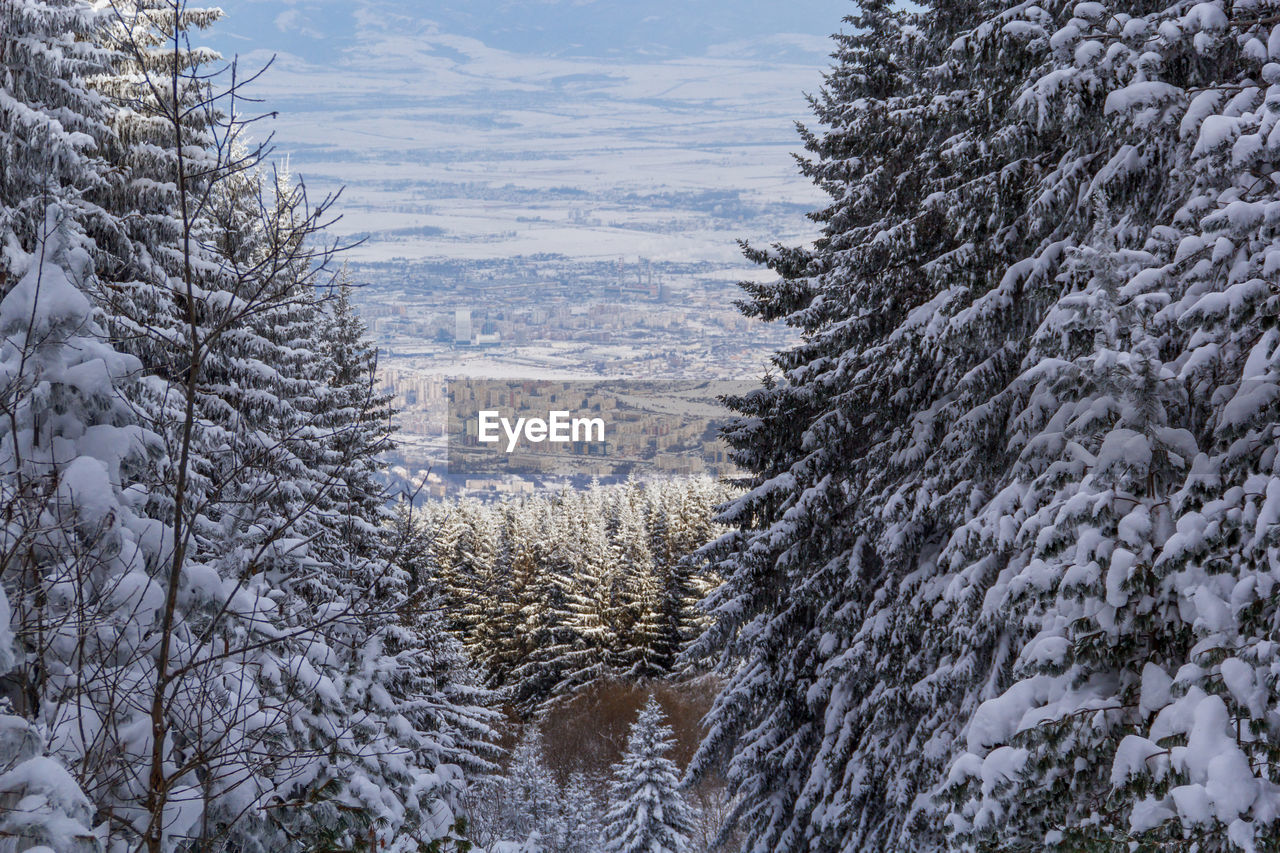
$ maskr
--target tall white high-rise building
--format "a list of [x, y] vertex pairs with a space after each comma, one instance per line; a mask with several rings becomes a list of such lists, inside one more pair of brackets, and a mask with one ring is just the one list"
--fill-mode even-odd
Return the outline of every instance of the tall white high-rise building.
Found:
[[455, 344], [470, 345], [472, 338], [472, 328], [471, 313], [470, 309], [457, 309], [455, 315]]

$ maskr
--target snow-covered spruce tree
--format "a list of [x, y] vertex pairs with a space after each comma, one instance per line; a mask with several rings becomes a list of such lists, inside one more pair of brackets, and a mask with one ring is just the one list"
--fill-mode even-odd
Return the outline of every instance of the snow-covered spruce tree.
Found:
[[582, 653], [583, 641], [577, 636], [574, 604], [577, 600], [578, 550], [575, 543], [577, 533], [570, 521], [570, 509], [575, 496], [565, 493], [558, 496], [547, 509], [548, 517], [544, 528], [545, 546], [539, 550], [543, 556], [538, 581], [522, 610], [522, 625], [538, 642], [530, 646], [529, 653], [511, 675], [515, 681], [514, 692], [524, 713], [531, 713], [556, 694], [557, 687], [571, 669], [574, 658]]
[[[209, 352], [207, 405], [211, 421], [237, 436], [243, 455], [227, 454], [213, 470], [222, 492], [245, 497], [210, 505], [221, 516], [222, 552], [255, 556], [266, 579], [299, 596], [287, 625], [299, 638], [321, 689], [306, 688], [315, 705], [292, 721], [302, 761], [285, 749], [271, 768], [273, 780], [289, 797], [276, 812], [279, 832], [308, 846], [426, 844], [452, 831], [450, 803], [462, 792], [465, 770], [479, 776], [493, 767], [485, 760], [494, 717], [455, 640], [444, 634], [431, 602], [417, 593], [409, 574], [398, 568], [383, 539], [381, 493], [370, 468], [386, 442], [386, 421], [377, 414], [370, 352], [349, 314], [341, 319], [343, 340], [351, 349], [335, 355], [310, 284], [316, 270], [304, 245], [314, 219], [292, 184], [277, 176], [265, 194], [251, 172], [248, 183], [230, 200], [217, 233], [236, 235], [234, 244], [219, 243], [219, 256], [232, 264], [226, 306], [243, 306], [246, 318], [227, 323], [228, 333]], [[236, 192], [238, 174], [215, 189]], [[232, 564], [229, 574], [243, 578], [247, 571]]]
[[520, 583], [521, 607], [519, 615], [519, 629], [524, 639], [524, 655], [512, 673], [513, 699], [522, 712], [531, 714], [542, 703], [553, 695], [568, 665], [565, 657], [576, 645], [570, 601], [575, 587], [575, 551], [567, 522], [564, 502], [558, 499], [550, 503], [540, 500], [536, 503], [524, 502], [522, 512], [533, 511], [535, 524], [539, 525], [539, 536], [534, 552], [538, 561], [530, 578]]
[[561, 797], [560, 785], [546, 764], [545, 749], [541, 731], [537, 725], [529, 725], [525, 729], [518, 744], [512, 751], [509, 768], [503, 782], [513, 807], [508, 815], [508, 837], [514, 839], [539, 838], [548, 847], [562, 834], [560, 809]]
[[611, 805], [605, 817], [602, 848], [609, 853], [685, 853], [688, 849], [688, 837], [693, 828], [693, 812], [680, 787], [679, 771], [667, 754], [672, 744], [672, 733], [656, 700], [651, 696], [632, 727], [625, 754], [614, 768], [610, 794]]
[[407, 495], [401, 495], [390, 512], [385, 537], [393, 564], [405, 573], [411, 589], [438, 601], [443, 594], [435, 574], [435, 560], [432, 550], [433, 538], [430, 522], [433, 517], [432, 504], [420, 509]]
[[394, 676], [385, 688], [392, 699], [392, 724], [398, 726], [402, 716], [421, 737], [417, 751], [424, 767], [449, 768], [448, 773], [460, 772], [459, 779], [469, 787], [485, 784], [496, 772], [500, 748], [494, 743], [501, 714], [496, 710], [501, 695], [487, 688], [460, 640], [448, 629], [442, 594], [428, 575], [403, 568], [406, 557], [416, 551], [420, 560], [426, 549], [421, 537], [427, 535], [414, 521], [411, 504], [404, 502], [391, 529], [392, 535], [384, 544], [392, 564], [400, 569], [394, 576], [405, 578], [406, 588], [403, 602], [385, 594], [394, 604], [394, 616], [381, 631], [386, 650], [395, 656]]
[[[1098, 92], [1051, 76], [1061, 54], [1045, 33], [1065, 4], [1026, 6], [986, 2], [931, 5], [917, 11], [867, 1], [837, 41], [836, 65], [813, 106], [824, 131], [803, 131], [809, 154], [802, 168], [833, 200], [815, 215], [824, 232], [813, 248], [748, 252], [780, 275], [779, 281], [748, 287], [747, 314], [796, 326], [805, 340], [775, 358], [780, 375], [734, 403], [744, 417], [727, 435], [754, 486], [722, 518], [738, 527], [706, 555], [727, 581], [708, 601], [713, 624], [694, 649], [695, 660], [719, 659], [726, 680], [692, 769], [695, 776], [720, 767], [733, 789], [747, 849], [777, 851], [934, 850], [948, 845], [932, 799], [974, 706], [1007, 675], [1010, 649], [1025, 640], [1024, 627], [992, 620], [945, 618], [943, 610], [980, 604], [1004, 553], [946, 551], [956, 531], [993, 500], [1014, 500], [1000, 491], [1022, 448], [1013, 418], [1025, 404], [1009, 387], [1024, 370], [1036, 330], [1060, 288], [1057, 276], [1070, 247], [1089, 240], [1098, 209], [1088, 198], [1095, 177], [1142, 199], [1153, 179], [1130, 162], [1097, 155], [1093, 130], [1105, 124]], [[974, 565], [969, 584], [951, 583], [965, 565]]]
[[656, 574], [653, 556], [649, 548], [649, 533], [640, 503], [644, 494], [634, 487], [613, 492], [609, 517], [613, 543], [613, 560], [619, 571], [619, 650], [612, 665], [621, 679], [632, 680], [661, 676], [670, 670], [671, 659], [664, 657], [662, 622], [662, 585]]
[[[290, 537], [307, 537], [314, 552], [335, 534], [324, 515], [339, 475], [336, 443], [325, 425], [328, 365], [320, 349], [323, 316], [315, 301], [311, 268], [327, 259], [302, 245], [314, 237], [314, 221], [304, 195], [286, 178], [266, 174], [239, 145], [233, 145], [226, 171], [212, 183], [207, 204], [213, 241], [199, 247], [207, 272], [197, 304], [199, 381], [195, 389], [201, 443], [232, 450], [210, 453], [202, 465], [211, 490], [200, 511], [218, 530], [206, 533], [201, 544], [220, 555], [239, 549], [252, 554], [260, 542], [280, 538], [281, 527], [291, 528]], [[333, 565], [328, 577], [316, 576], [316, 595], [341, 595], [341, 582]]]
[[[315, 222], [287, 184], [267, 185], [253, 158], [234, 142], [235, 126], [227, 126], [232, 137], [206, 149], [194, 182], [179, 176], [176, 202], [182, 227], [180, 273], [167, 279], [173, 307], [183, 306], [175, 361], [184, 367], [170, 393], [184, 403], [181, 414], [164, 407], [153, 412], [181, 463], [171, 486], [173, 522], [182, 533], [179, 550], [219, 579], [210, 594], [185, 603], [199, 629], [192, 662], [177, 670], [196, 677], [179, 691], [156, 687], [160, 715], [189, 742], [197, 743], [202, 776], [197, 844], [270, 842], [273, 833], [305, 835], [308, 821], [290, 825], [287, 802], [321, 802], [306, 818], [322, 814], [328, 800], [303, 794], [299, 788], [332, 793], [332, 779], [361, 783], [360, 756], [379, 735], [340, 724], [361, 705], [375, 669], [343, 573], [349, 567], [322, 561], [317, 537], [327, 529], [318, 512], [328, 481], [317, 465], [324, 450], [315, 425], [321, 386], [311, 340], [318, 315], [306, 282], [314, 252], [304, 246]], [[213, 672], [235, 671], [234, 698], [229, 698]], [[358, 767], [333, 768], [323, 757], [335, 752]], [[184, 135], [183, 121], [169, 113], [174, 146]], [[365, 799], [352, 805], [353, 814], [381, 811]], [[264, 795], [283, 799], [272, 812], [259, 811]], [[165, 799], [165, 782], [152, 781], [153, 799]], [[245, 596], [260, 603], [246, 612], [233, 604]], [[262, 632], [279, 640], [269, 644], [249, 639]], [[166, 334], [163, 320], [147, 331], [155, 337]], [[175, 159], [174, 168], [194, 168], [185, 157]], [[392, 787], [411, 784], [403, 772]], [[198, 65], [176, 73], [200, 75]], [[210, 118], [210, 134], [221, 126]]]
[[[537, 498], [504, 504], [497, 510], [499, 541], [497, 560], [501, 594], [493, 598], [484, 650], [480, 661], [486, 670], [490, 685], [497, 689], [508, 689], [517, 694], [524, 693], [513, 673], [537, 652], [538, 645], [548, 639], [543, 626], [554, 611], [545, 607], [549, 584], [543, 572], [549, 545], [545, 540], [548, 519], [546, 502]], [[512, 695], [512, 701], [524, 702], [524, 695]]]
[[[102, 848], [91, 828], [94, 808], [64, 764], [47, 754], [41, 731], [26, 718], [13, 714], [6, 698], [0, 698], [0, 847], [32, 853], [96, 853]], [[0, 584], [0, 677], [12, 669], [17, 659], [13, 633], [10, 629], [12, 614], [4, 588]]]
[[565, 500], [562, 533], [572, 574], [558, 580], [563, 584], [566, 618], [563, 642], [547, 651], [552, 658], [552, 667], [563, 675], [553, 690], [552, 699], [570, 695], [594, 684], [620, 677], [625, 653], [623, 631], [627, 621], [624, 568], [617, 562], [617, 551], [609, 539], [599, 489]]
[[430, 764], [450, 764], [465, 772], [467, 784], [484, 783], [498, 769], [494, 763], [501, 750], [493, 743], [500, 713], [496, 710], [500, 695], [487, 688], [461, 641], [448, 628], [443, 594], [431, 574], [429, 547], [430, 533], [409, 501], [402, 501], [395, 511], [385, 546], [390, 560], [407, 583], [407, 596], [385, 632], [389, 648], [399, 660], [394, 682], [386, 689], [416, 730], [429, 736]]
[[[197, 261], [187, 276], [186, 261], [200, 243], [215, 239], [196, 212], [210, 187], [209, 177], [227, 172], [215, 152], [222, 99], [213, 97], [213, 81], [206, 72], [219, 57], [214, 51], [190, 45], [192, 34], [206, 30], [222, 17], [221, 11], [161, 0], [114, 0], [98, 7], [99, 41], [109, 53], [112, 63], [90, 82], [107, 104], [109, 130], [100, 151], [108, 165], [103, 186], [93, 195], [97, 204], [112, 215], [105, 227], [90, 232], [97, 245], [98, 301], [108, 307], [109, 332], [119, 348], [141, 358], [148, 373], [159, 378], [136, 403], [158, 422], [180, 419], [181, 401], [174, 393], [186, 367], [180, 342], [184, 323], [184, 278], [202, 278], [208, 271]], [[185, 210], [178, 196], [187, 196]]]
[[[144, 359], [154, 396], [138, 395], [136, 407], [168, 442], [171, 468], [156, 484], [149, 509], [172, 525], [167, 592], [154, 629], [158, 675], [151, 686], [150, 731], [164, 731], [179, 750], [173, 762], [153, 752], [145, 781], [132, 793], [149, 817], [135, 828], [153, 851], [174, 846], [318, 849], [327, 844], [426, 844], [449, 833], [461, 774], [447, 762], [466, 747], [446, 734], [437, 740], [410, 725], [391, 697], [401, 685], [417, 690], [391, 633], [402, 628], [392, 617], [407, 601], [404, 584], [366, 555], [380, 550], [326, 547], [337, 526], [322, 523], [344, 452], [321, 421], [325, 359], [314, 341], [321, 323], [309, 286], [318, 255], [307, 243], [319, 216], [286, 181], [266, 182], [256, 167], [260, 153], [236, 148], [237, 120], [217, 113], [218, 96], [199, 64], [208, 54], [186, 46], [185, 31], [213, 19], [211, 14], [162, 5], [113, 9], [114, 45], [128, 74], [104, 81], [121, 115], [122, 185], [116, 203], [139, 206], [126, 246], [101, 293], [112, 310], [119, 342]], [[453, 696], [414, 693], [407, 704], [415, 712], [426, 698], [447, 706]], [[360, 595], [380, 579], [388, 579], [384, 595]], [[164, 96], [176, 88], [183, 95], [176, 106]]]
[[377, 377], [377, 351], [366, 338], [366, 328], [351, 304], [352, 281], [344, 266], [326, 301], [318, 348], [330, 367], [325, 379], [326, 393], [317, 401], [334, 484], [326, 498], [339, 523], [338, 541], [346, 548], [369, 557], [368, 549], [385, 540], [381, 530], [387, 522], [385, 487], [381, 484], [379, 456], [391, 448], [391, 397], [380, 393]]
[[559, 848], [559, 853], [597, 853], [601, 848], [603, 805], [586, 774], [574, 771], [569, 777], [562, 791], [563, 804], [562, 829], [563, 836]]
[[[979, 849], [984, 850], [1270, 849], [1277, 812], [1274, 653], [1275, 434], [1274, 151], [1277, 10], [1269, 4], [964, 4], [904, 15], [867, 3], [817, 109], [830, 131], [808, 139], [817, 157], [808, 168], [836, 198], [816, 250], [761, 253], [783, 280], [755, 290], [749, 311], [799, 324], [807, 342], [779, 357], [781, 381], [737, 402], [749, 417], [730, 436], [758, 481], [727, 517], [742, 528], [711, 553], [731, 578], [711, 601], [719, 620], [701, 649], [725, 652], [730, 682], [718, 701], [699, 767], [725, 756], [751, 850]], [[904, 142], [878, 135], [896, 122]]]
[[655, 656], [659, 667], [666, 672], [675, 671], [682, 651], [706, 628], [705, 618], [698, 606], [715, 585], [715, 577], [697, 571], [700, 563], [692, 556], [700, 547], [716, 538], [723, 530], [713, 523], [716, 507], [730, 497], [731, 491], [708, 479], [695, 478], [655, 484], [645, 489], [654, 579], [658, 587], [659, 603], [656, 619], [658, 636], [655, 643]]
[[472, 653], [479, 659], [486, 657], [490, 647], [489, 616], [498, 610], [506, 592], [500, 580], [499, 550], [500, 546], [497, 519], [482, 503], [468, 499], [452, 506], [440, 535], [438, 554], [440, 578], [447, 596], [449, 617], [454, 628]]
[[[531, 724], [524, 728], [518, 742], [511, 752], [505, 772], [472, 789], [469, 798], [469, 811], [473, 832], [471, 836], [487, 848], [527, 850], [539, 853], [550, 853], [563, 833], [561, 788], [554, 775], [547, 766], [542, 735], [537, 725]], [[500, 848], [502, 841], [510, 846]]]
[[101, 229], [104, 212], [89, 200], [105, 180], [101, 144], [108, 135], [106, 104], [89, 86], [89, 80], [107, 69], [110, 57], [100, 43], [100, 16], [87, 0], [56, 0], [49, 2], [6, 0], [0, 4], [0, 297], [20, 273], [40, 231], [48, 204], [58, 202], [65, 214], [82, 221], [92, 220]]
[[[47, 749], [70, 769], [93, 804], [76, 815], [108, 814], [122, 826], [106, 827], [109, 838], [139, 838], [127, 828], [146, 817], [140, 801], [151, 751], [145, 695], [152, 678], [155, 643], [148, 630], [164, 594], [151, 572], [164, 560], [164, 528], [140, 513], [161, 441], [137, 425], [127, 395], [141, 368], [135, 358], [118, 353], [106, 342], [87, 295], [93, 266], [85, 238], [59, 206], [51, 205], [26, 271], [0, 302], [0, 504], [4, 509], [2, 582], [14, 612], [5, 614], [4, 630], [14, 627], [17, 658], [8, 662], [1, 682], [13, 710], [41, 732]], [[49, 760], [46, 780], [9, 778], [12, 785], [56, 785], [29, 802], [34, 810], [71, 808], [82, 794], [71, 793], [55, 760]], [[11, 720], [6, 729], [28, 758], [40, 749]], [[22, 822], [22, 802], [13, 821]]]
[[[1046, 33], [1058, 50], [1052, 86], [1093, 90], [1106, 144], [1090, 179], [1107, 190], [1090, 243], [1072, 251], [1061, 296], [1034, 339], [1035, 355], [1013, 388], [1026, 402], [1016, 421], [1025, 447], [1011, 476], [1004, 510], [979, 513], [971, 536], [994, 542], [1001, 523], [1006, 556], [977, 618], [1015, 624], [1030, 641], [1010, 648], [1011, 674], [976, 711], [946, 791], [956, 805], [948, 820], [962, 843], [1002, 849], [1272, 850], [1280, 801], [1280, 717], [1276, 716], [1274, 661], [1276, 541], [1276, 292], [1272, 280], [1280, 253], [1275, 224], [1274, 84], [1280, 80], [1280, 36], [1275, 5], [1206, 3], [1117, 9], [1085, 3]], [[1137, 178], [1144, 190], [1134, 197], [1122, 191]]]

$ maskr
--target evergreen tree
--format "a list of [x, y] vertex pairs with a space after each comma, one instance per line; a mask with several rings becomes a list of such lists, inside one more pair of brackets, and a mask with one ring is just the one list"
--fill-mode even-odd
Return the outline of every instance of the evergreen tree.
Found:
[[111, 58], [101, 42], [101, 16], [86, 0], [5, 0], [0, 5], [0, 297], [26, 266], [26, 256], [34, 250], [48, 204], [59, 203], [64, 215], [77, 219], [82, 226], [102, 230], [111, 218], [94, 203], [94, 196], [104, 183], [106, 167], [99, 149], [108, 136], [108, 109], [102, 98], [91, 89], [91, 80], [108, 69]]
[[151, 748], [144, 709], [117, 697], [147, 685], [155, 646], [149, 630], [163, 594], [150, 569], [163, 557], [162, 529], [137, 511], [146, 503], [146, 481], [159, 452], [159, 439], [137, 425], [126, 393], [140, 369], [136, 360], [113, 349], [105, 340], [87, 295], [93, 262], [70, 218], [55, 204], [49, 208], [27, 270], [0, 302], [0, 391], [7, 416], [0, 425], [0, 493], [5, 511], [2, 580], [14, 608], [12, 620], [18, 642], [17, 666], [8, 678], [15, 709], [39, 728], [49, 748], [71, 769], [97, 809], [114, 811], [126, 826], [140, 817], [136, 797]]
[[319, 331], [317, 351], [330, 365], [324, 379], [325, 391], [317, 402], [322, 434], [328, 455], [324, 469], [333, 482], [326, 499], [326, 508], [331, 507], [339, 532], [338, 539], [346, 549], [360, 551], [382, 541], [380, 530], [386, 520], [386, 491], [380, 480], [381, 455], [391, 448], [391, 397], [380, 392], [377, 376], [377, 351], [366, 339], [366, 328], [351, 304], [352, 283], [344, 266], [325, 307], [323, 321], [312, 327], [312, 335]]
[[[1280, 801], [1275, 728], [1263, 709], [1274, 690], [1266, 631], [1275, 612], [1268, 597], [1273, 504], [1274, 296], [1263, 284], [1277, 242], [1272, 225], [1249, 212], [1271, 203], [1275, 188], [1258, 180], [1273, 170], [1264, 141], [1278, 115], [1264, 94], [1275, 55], [1270, 8], [1211, 3], [1189, 8], [1156, 4], [1112, 21], [1108, 7], [1076, 7], [1051, 38], [1060, 47], [1053, 81], [1092, 90], [1102, 106], [1093, 116], [1096, 227], [1068, 257], [1059, 297], [1033, 341], [1035, 350], [1014, 390], [1023, 405], [1017, 420], [1026, 442], [1006, 492], [1019, 500], [1003, 512], [1007, 557], [976, 618], [1015, 626], [1009, 676], [983, 695], [950, 776], [953, 809], [947, 819], [963, 841], [1012, 849], [1269, 849]], [[995, 517], [978, 515], [973, 539], [994, 540]]]
[[726, 678], [694, 770], [725, 766], [740, 802], [736, 816], [756, 851], [1266, 849], [1275, 819], [1274, 726], [1267, 713], [1270, 591], [1274, 400], [1270, 220], [1274, 10], [1264, 5], [949, 4], [906, 10], [868, 1], [839, 42], [836, 66], [814, 108], [827, 131], [806, 134], [806, 172], [832, 196], [816, 247], [751, 253], [779, 273], [780, 281], [751, 287], [747, 313], [800, 327], [804, 342], [778, 356], [779, 379], [734, 402], [745, 416], [727, 436], [753, 475], [752, 490], [724, 516], [739, 527], [705, 554], [729, 580], [710, 600], [714, 622], [696, 652], [720, 658]]
[[511, 755], [510, 765], [503, 783], [516, 806], [509, 816], [507, 837], [517, 839], [534, 837], [542, 839], [544, 844], [553, 842], [562, 832], [559, 815], [561, 795], [560, 786], [546, 764], [541, 731], [535, 724], [526, 728]]
[[182, 401], [179, 388], [190, 359], [182, 346], [188, 278], [196, 295], [208, 275], [221, 266], [209, 257], [219, 236], [199, 214], [217, 179], [238, 168], [251, 168], [253, 159], [228, 167], [229, 151], [222, 155], [217, 149], [228, 128], [209, 68], [220, 58], [215, 51], [190, 45], [193, 34], [211, 28], [222, 16], [221, 10], [171, 4], [165, 0], [119, 0], [100, 9], [98, 42], [111, 58], [110, 66], [92, 79], [93, 88], [107, 104], [108, 132], [99, 153], [109, 168], [94, 200], [113, 217], [91, 234], [97, 246], [98, 301], [107, 307], [108, 331], [117, 347], [141, 359], [148, 374], [158, 377], [138, 399], [138, 406], [159, 428], [181, 419]]
[[[391, 575], [405, 582], [404, 601], [390, 595], [395, 619], [380, 631], [388, 651], [395, 655], [387, 691], [394, 701], [392, 722], [398, 727], [400, 718], [407, 720], [422, 739], [417, 747], [424, 766], [457, 768], [463, 772], [463, 780], [470, 785], [484, 784], [498, 770], [495, 761], [501, 750], [493, 743], [500, 714], [495, 709], [500, 695], [486, 688], [478, 671], [459, 639], [447, 629], [443, 594], [429, 573], [429, 567], [404, 568], [408, 560], [422, 560], [428, 555], [423, 530], [414, 522], [412, 506], [405, 501], [398, 509], [389, 548], [396, 571]], [[385, 622], [386, 613], [373, 615]]]
[[659, 676], [669, 671], [671, 661], [661, 658], [661, 628], [662, 590], [649, 548], [650, 537], [640, 503], [644, 495], [636, 488], [627, 488], [613, 494], [614, 509], [611, 514], [614, 548], [613, 560], [619, 574], [619, 651], [613, 666], [623, 679], [638, 679]]
[[541, 640], [512, 674], [517, 681], [516, 695], [523, 699], [522, 710], [529, 712], [553, 697], [577, 655], [582, 654], [585, 644], [576, 631], [577, 617], [574, 609], [578, 601], [578, 562], [575, 530], [570, 519], [571, 495], [560, 494], [549, 508], [549, 519], [544, 529], [547, 543], [542, 552], [546, 555], [539, 571], [541, 579], [537, 588], [538, 593], [524, 609], [522, 616], [526, 629]]
[[573, 575], [562, 580], [568, 617], [565, 623], [567, 641], [548, 652], [556, 657], [553, 666], [563, 674], [554, 691], [556, 698], [574, 693], [596, 683], [609, 680], [620, 675], [619, 665], [625, 653], [624, 631], [627, 617], [624, 590], [625, 579], [613, 544], [608, 537], [605, 518], [597, 502], [601, 497], [596, 490], [569, 500], [565, 509], [565, 525], [561, 533], [568, 549]]
[[542, 735], [536, 724], [525, 728], [511, 753], [506, 771], [476, 788], [470, 799], [470, 816], [475, 836], [492, 849], [532, 850], [549, 853], [563, 834], [561, 789], [554, 775], [546, 765]]
[[666, 755], [672, 744], [672, 733], [656, 700], [651, 696], [632, 727], [625, 754], [614, 769], [610, 795], [612, 804], [605, 818], [604, 849], [610, 853], [685, 853], [688, 849], [688, 837], [693, 827], [693, 814], [680, 789], [678, 769]]
[[455, 630], [477, 658], [484, 658], [491, 647], [488, 622], [490, 614], [496, 611], [506, 591], [500, 581], [499, 555], [500, 551], [499, 529], [492, 513], [478, 501], [468, 500], [454, 505], [440, 544], [445, 551], [440, 554], [440, 574], [448, 600], [448, 611]]
[[[388, 562], [371, 462], [385, 441], [377, 400], [360, 404], [358, 392], [372, 385], [372, 360], [352, 315], [335, 316], [332, 337], [313, 288], [324, 255], [308, 246], [318, 215], [291, 181], [259, 169], [261, 151], [238, 147], [239, 118], [223, 116], [206, 64], [214, 54], [187, 45], [187, 35], [221, 13], [148, 2], [111, 4], [88, 18], [75, 4], [7, 4], [0, 36], [6, 67], [0, 132], [24, 169], [33, 155], [62, 159], [41, 172], [5, 173], [0, 184], [6, 274], [18, 274], [0, 302], [5, 413], [0, 487], [5, 523], [4, 586], [13, 593], [20, 665], [6, 680], [20, 713], [48, 735], [44, 745], [23, 746], [23, 761], [50, 750], [78, 776], [108, 846], [150, 849], [418, 849], [456, 833], [453, 812], [469, 773], [487, 773], [492, 714], [456, 643], [418, 605], [411, 578]], [[61, 809], [82, 825], [84, 803], [56, 778], [53, 762], [47, 788], [29, 787], [33, 809]], [[38, 196], [61, 201], [41, 234], [19, 233]], [[15, 126], [50, 127], [64, 119], [66, 136], [21, 148]], [[111, 61], [87, 95], [83, 78], [103, 56]], [[91, 151], [109, 164], [95, 184]], [[5, 775], [8, 796], [26, 783]]]
[[435, 556], [432, 547], [436, 538], [432, 535], [431, 521], [434, 517], [430, 505], [420, 508], [402, 495], [396, 502], [389, 519], [385, 537], [391, 561], [397, 568], [405, 573], [410, 590], [437, 602], [441, 601], [443, 592], [436, 574]]
[[[752, 472], [751, 490], [722, 517], [739, 528], [706, 554], [726, 582], [708, 601], [713, 624], [694, 650], [695, 660], [719, 660], [726, 679], [694, 766], [695, 775], [723, 767], [739, 801], [735, 816], [751, 847], [773, 851], [930, 850], [947, 845], [931, 796], [981, 695], [1006, 676], [1008, 647], [1022, 642], [1021, 628], [997, 621], [956, 619], [954, 631], [929, 629], [946, 608], [980, 603], [990, 575], [958, 584], [948, 544], [979, 508], [1014, 497], [1000, 492], [1019, 451], [1018, 397], [1009, 390], [1031, 355], [1032, 337], [1056, 295], [1067, 250], [1089, 237], [1096, 211], [1081, 202], [1092, 176], [1082, 165], [1100, 104], [1088, 86], [1055, 88], [1056, 47], [1045, 31], [1063, 7], [971, 2], [907, 9], [885, 2], [865, 2], [837, 41], [836, 63], [813, 107], [824, 131], [804, 130], [803, 171], [832, 198], [815, 216], [824, 233], [813, 247], [748, 252], [779, 274], [777, 282], [748, 286], [747, 314], [796, 326], [804, 340], [775, 358], [780, 376], [732, 403], [744, 417], [726, 433], [739, 463]], [[979, 571], [995, 572], [1002, 555], [989, 552]], [[1136, 175], [1128, 175], [1135, 198], [1146, 190]]]
[[[7, 699], [0, 697], [0, 773], [0, 835], [6, 847], [17, 850], [40, 851], [66, 851], [70, 853], [95, 853], [102, 848], [90, 827], [93, 816], [92, 805], [66, 767], [58, 760], [47, 755], [40, 730], [21, 716], [11, 714]], [[18, 659], [10, 627], [11, 611], [4, 589], [0, 586], [0, 677], [12, 669]]]
[[[665, 672], [676, 671], [682, 651], [707, 628], [705, 617], [698, 605], [716, 585], [716, 578], [710, 573], [699, 571], [700, 565], [693, 555], [699, 548], [715, 539], [719, 531], [713, 522], [716, 506], [729, 495], [709, 481], [687, 480], [677, 483], [660, 483], [646, 489], [648, 522], [653, 560], [653, 577], [651, 583], [657, 586], [657, 609], [650, 617], [654, 622], [653, 654], [658, 667]], [[690, 494], [697, 496], [693, 501], [685, 498]]]
[[[496, 688], [518, 687], [513, 672], [535, 651], [538, 644], [548, 639], [542, 624], [547, 614], [544, 608], [547, 592], [545, 578], [541, 576], [543, 561], [542, 524], [546, 518], [541, 501], [527, 500], [504, 505], [500, 510], [500, 543], [498, 560], [502, 591], [493, 600], [493, 608], [489, 613], [488, 646], [482, 659], [490, 677], [490, 684]], [[525, 697], [514, 697], [520, 702]]]
[[573, 772], [563, 790], [563, 839], [559, 847], [560, 853], [593, 853], [601, 849], [601, 843], [603, 806], [586, 775], [580, 772]]

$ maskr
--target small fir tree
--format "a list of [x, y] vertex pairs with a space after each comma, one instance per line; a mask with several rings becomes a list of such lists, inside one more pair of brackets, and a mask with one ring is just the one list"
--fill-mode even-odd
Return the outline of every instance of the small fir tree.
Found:
[[694, 821], [693, 811], [681, 792], [679, 774], [673, 761], [667, 755], [673, 743], [672, 732], [656, 699], [651, 696], [632, 727], [625, 754], [614, 768], [610, 794], [612, 804], [605, 818], [604, 849], [610, 853], [686, 853]]

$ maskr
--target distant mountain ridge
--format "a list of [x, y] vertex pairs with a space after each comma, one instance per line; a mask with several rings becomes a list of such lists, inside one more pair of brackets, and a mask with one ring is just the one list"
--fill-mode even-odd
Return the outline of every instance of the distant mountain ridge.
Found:
[[618, 57], [663, 59], [742, 51], [743, 57], [779, 59], [792, 55], [809, 61], [829, 51], [827, 36], [853, 8], [847, 0], [795, 0], [789, 3], [730, 4], [724, 0], [585, 0], [526, 0], [519, 2], [488, 0], [448, 0], [421, 4], [406, 0], [303, 0], [299, 2], [229, 2], [219, 4], [229, 13], [218, 46], [229, 52], [246, 52], [265, 40], [274, 48], [313, 61], [323, 60], [385, 34], [453, 35], [480, 41], [492, 48], [519, 53], [573, 57]]

